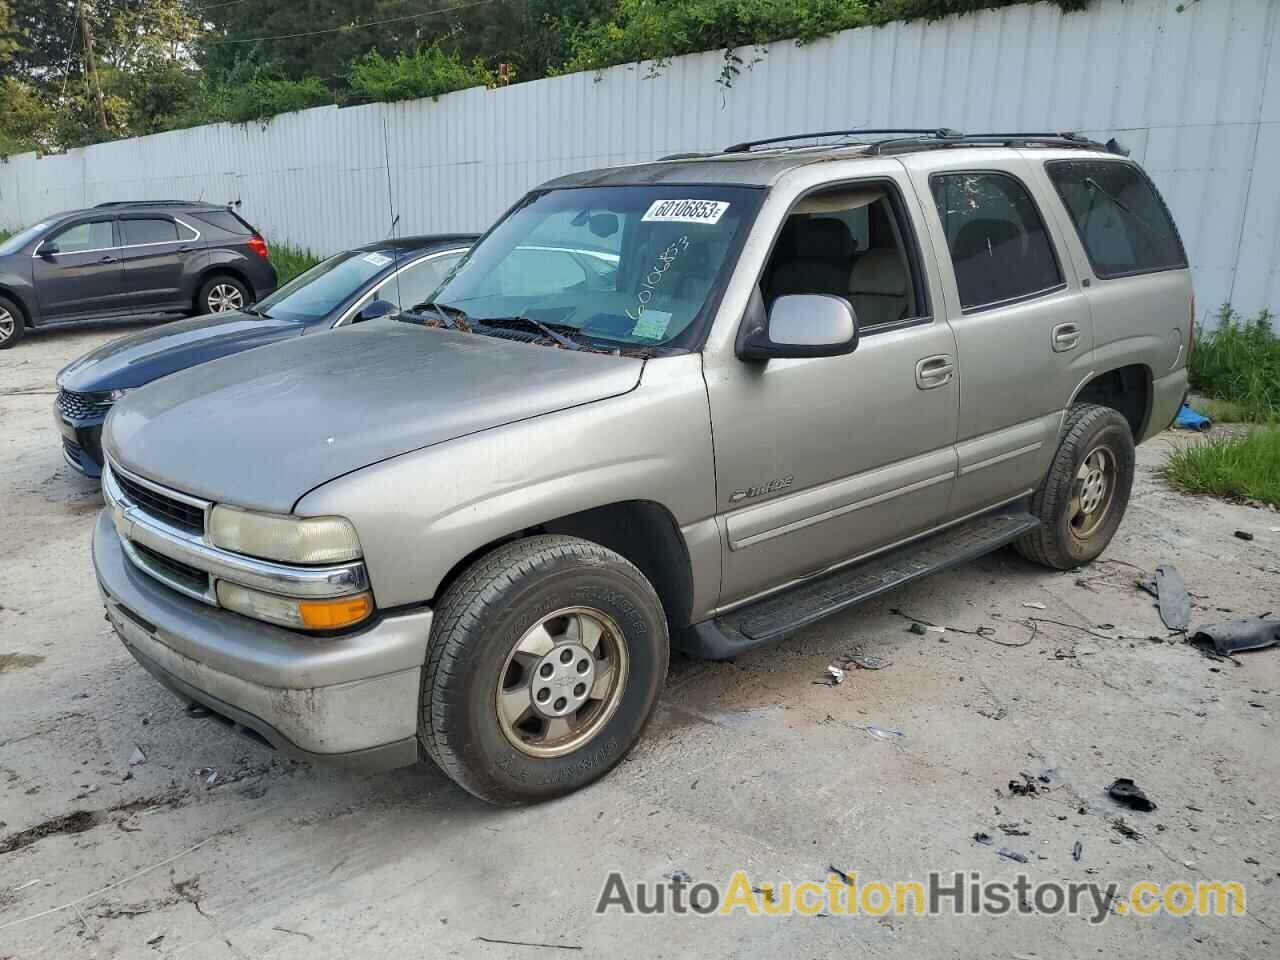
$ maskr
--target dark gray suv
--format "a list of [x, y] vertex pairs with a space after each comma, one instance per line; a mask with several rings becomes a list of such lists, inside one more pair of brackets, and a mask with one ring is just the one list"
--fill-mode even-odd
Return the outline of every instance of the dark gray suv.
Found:
[[19, 342], [27, 328], [62, 322], [168, 312], [193, 315], [239, 310], [276, 289], [277, 278], [266, 242], [254, 228], [226, 206], [175, 201], [105, 203], [90, 209], [49, 216], [0, 245], [0, 350]]

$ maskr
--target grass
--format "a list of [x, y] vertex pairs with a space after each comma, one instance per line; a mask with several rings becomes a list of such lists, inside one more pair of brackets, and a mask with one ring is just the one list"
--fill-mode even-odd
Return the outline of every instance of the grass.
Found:
[[280, 285], [283, 285], [320, 262], [319, 258], [314, 255], [309, 249], [298, 248], [284, 243], [278, 244], [270, 244], [272, 262], [275, 267]]
[[1249, 412], [1244, 405], [1232, 401], [1209, 398], [1198, 398], [1194, 397], [1189, 400], [1193, 409], [1209, 418], [1215, 423], [1237, 423], [1250, 422]]
[[1191, 356], [1189, 370], [1192, 388], [1215, 401], [1225, 401], [1230, 404], [1216, 420], [1280, 423], [1280, 338], [1273, 330], [1273, 315], [1265, 310], [1252, 320], [1243, 318], [1225, 304], [1218, 313], [1215, 327], [1200, 335]]
[[1233, 500], [1253, 500], [1280, 507], [1280, 426], [1260, 426], [1240, 434], [1220, 436], [1180, 448], [1172, 452], [1162, 472], [1170, 483], [1189, 492], [1210, 494]]

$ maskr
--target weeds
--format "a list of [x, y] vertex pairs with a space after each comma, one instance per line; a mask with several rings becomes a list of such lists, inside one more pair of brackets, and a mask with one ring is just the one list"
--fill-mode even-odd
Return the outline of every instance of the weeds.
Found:
[[1280, 507], [1280, 426], [1253, 427], [1247, 433], [1221, 436], [1174, 450], [1162, 470], [1164, 477], [1171, 483], [1189, 492], [1211, 494], [1229, 499], [1258, 501]]
[[1232, 403], [1234, 416], [1218, 418], [1265, 422], [1280, 422], [1280, 338], [1272, 329], [1273, 315], [1265, 310], [1250, 321], [1243, 318], [1225, 304], [1217, 314], [1215, 327], [1200, 336], [1190, 358], [1189, 373], [1193, 388], [1211, 398]]
[[280, 285], [282, 286], [317, 264], [321, 261], [309, 249], [294, 247], [289, 244], [270, 244], [272, 262], [275, 267]]

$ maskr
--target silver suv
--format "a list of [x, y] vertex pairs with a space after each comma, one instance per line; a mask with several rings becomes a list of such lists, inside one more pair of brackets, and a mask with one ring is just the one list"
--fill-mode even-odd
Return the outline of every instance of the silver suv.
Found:
[[498, 804], [546, 799], [601, 777], [633, 747], [657, 704], [672, 647], [719, 659], [780, 640], [805, 625], [929, 573], [1011, 543], [1031, 561], [1066, 570], [1097, 558], [1119, 527], [1130, 493], [1136, 444], [1168, 426], [1185, 395], [1194, 306], [1186, 257], [1170, 215], [1147, 176], [1120, 151], [1065, 133], [967, 136], [945, 131], [860, 131], [841, 142], [795, 147], [776, 141], [563, 177], [523, 197], [429, 298], [405, 314], [208, 363], [136, 391], [114, 409], [106, 426], [105, 508], [95, 528], [93, 557], [110, 619], [138, 661], [194, 707], [293, 754], [374, 768], [413, 763], [424, 753], [471, 793]]

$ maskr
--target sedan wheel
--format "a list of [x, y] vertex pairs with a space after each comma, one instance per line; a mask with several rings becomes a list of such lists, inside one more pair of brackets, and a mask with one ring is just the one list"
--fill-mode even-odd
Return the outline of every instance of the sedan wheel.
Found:
[[17, 321], [13, 314], [7, 310], [0, 308], [0, 343], [6, 342], [14, 336], [17, 328]]

